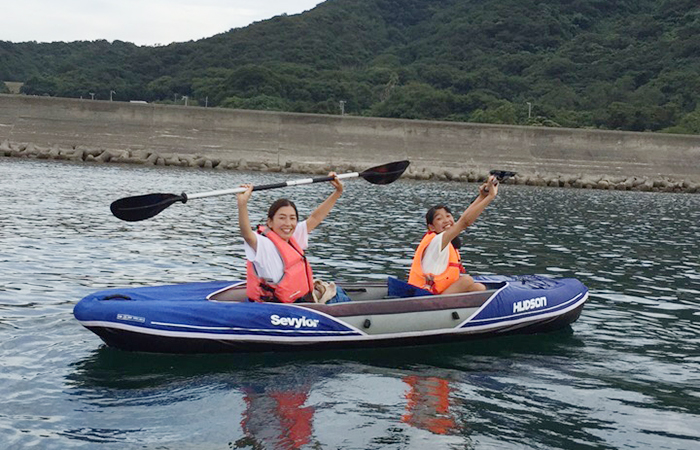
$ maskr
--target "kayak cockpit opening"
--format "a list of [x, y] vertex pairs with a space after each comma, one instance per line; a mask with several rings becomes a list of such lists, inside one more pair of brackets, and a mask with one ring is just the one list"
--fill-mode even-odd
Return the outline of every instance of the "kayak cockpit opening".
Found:
[[213, 292], [207, 295], [206, 299], [210, 301], [227, 302], [249, 302], [246, 293], [246, 281], [240, 281]]
[[[378, 283], [359, 283], [355, 284], [349, 283], [347, 284], [343, 283], [342, 287], [345, 293], [350, 297], [351, 301], [360, 301], [364, 300], [388, 298], [388, 291], [386, 283], [376, 282]], [[207, 296], [207, 300], [221, 302], [248, 302], [246, 291], [246, 282], [240, 282], [216, 291]]]
[[[374, 301], [390, 300], [410, 298], [423, 298], [427, 300], [435, 296], [428, 292], [410, 285], [404, 281], [391, 277], [384, 281], [356, 283], [336, 282], [353, 302]], [[242, 281], [218, 290], [208, 295], [206, 300], [220, 302], [248, 302], [246, 291], [246, 283]], [[466, 293], [443, 295], [439, 297], [471, 296], [488, 298], [507, 284], [504, 282], [486, 282], [487, 290], [479, 293]]]

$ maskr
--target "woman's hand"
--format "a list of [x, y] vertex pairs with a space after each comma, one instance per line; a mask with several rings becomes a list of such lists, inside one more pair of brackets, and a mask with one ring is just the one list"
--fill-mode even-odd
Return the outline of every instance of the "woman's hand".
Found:
[[334, 178], [331, 182], [331, 184], [335, 189], [338, 194], [342, 194], [344, 186], [340, 179], [337, 178], [337, 173], [335, 172], [329, 172], [329, 176], [335, 177]]
[[497, 195], [498, 189], [498, 181], [495, 176], [491, 175], [484, 184], [480, 185], [479, 192], [480, 197], [485, 198], [489, 197], [493, 198]]
[[499, 183], [496, 177], [492, 175], [491, 175], [488, 180], [487, 182], [488, 186], [488, 196], [492, 198], [493, 198], [497, 195], [498, 191]]
[[237, 194], [237, 199], [239, 206], [242, 205], [247, 205], [248, 202], [252, 194], [253, 190], [253, 184], [243, 184], [239, 186], [246, 189], [246, 191]]

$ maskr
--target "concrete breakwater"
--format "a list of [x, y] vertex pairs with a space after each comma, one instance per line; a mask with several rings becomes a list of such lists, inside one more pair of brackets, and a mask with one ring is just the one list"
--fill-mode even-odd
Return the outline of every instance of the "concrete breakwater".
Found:
[[485, 178], [490, 169], [514, 170], [519, 174], [512, 182], [528, 185], [677, 192], [698, 192], [700, 184], [700, 136], [476, 124], [252, 111], [9, 95], [0, 95], [0, 155], [7, 156], [84, 161], [183, 166], [217, 169], [241, 169], [306, 173], [357, 170], [392, 161], [407, 159], [411, 162], [406, 178], [475, 181]]
[[[330, 171], [346, 172], [361, 171], [368, 168], [352, 164], [341, 164], [337, 166], [323, 163], [300, 163], [288, 162], [284, 166], [243, 160], [226, 160], [199, 155], [165, 153], [161, 154], [144, 150], [111, 150], [83, 148], [63, 148], [57, 145], [50, 147], [41, 147], [30, 144], [14, 144], [4, 140], [0, 145], [0, 156], [84, 162], [135, 164], [158, 166], [173, 166], [220, 170], [251, 170], [314, 174], [326, 174]], [[649, 178], [597, 175], [564, 175], [518, 174], [508, 183], [538, 186], [620, 190], [700, 193], [700, 184], [685, 180], [680, 181], [667, 177]], [[410, 167], [403, 177], [412, 179], [475, 182], [480, 182], [486, 179], [487, 172], [417, 169]]]

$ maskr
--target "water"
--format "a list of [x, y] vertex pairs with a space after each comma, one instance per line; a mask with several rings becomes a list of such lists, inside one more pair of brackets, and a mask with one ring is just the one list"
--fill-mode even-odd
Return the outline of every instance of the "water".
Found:
[[[244, 270], [242, 243], [237, 231], [234, 196], [195, 200], [172, 206], [149, 222], [124, 223], [110, 215], [108, 204], [119, 197], [154, 192], [200, 192], [233, 187], [243, 182], [268, 183], [300, 177], [292, 175], [80, 164], [0, 158], [0, 273], [0, 449], [225, 449], [242, 448], [375, 449], [474, 448], [505, 449], [700, 449], [700, 195], [552, 189], [504, 185], [498, 197], [465, 236], [464, 259], [471, 273], [530, 274], [578, 278], [590, 288], [591, 296], [579, 320], [569, 329], [549, 335], [504, 338], [440, 346], [379, 350], [293, 354], [197, 355], [186, 356], [134, 354], [110, 349], [72, 318], [72, 306], [89, 292], [110, 287], [243, 278]], [[357, 280], [406, 275], [414, 247], [422, 235], [424, 210], [438, 200], [461, 212], [477, 191], [474, 184], [403, 181], [383, 187], [352, 179], [330, 217], [311, 235], [311, 261], [317, 275], [327, 279]], [[253, 221], [261, 220], [269, 203], [279, 196], [290, 196], [306, 216], [332, 189], [326, 184], [255, 193], [250, 206]]]

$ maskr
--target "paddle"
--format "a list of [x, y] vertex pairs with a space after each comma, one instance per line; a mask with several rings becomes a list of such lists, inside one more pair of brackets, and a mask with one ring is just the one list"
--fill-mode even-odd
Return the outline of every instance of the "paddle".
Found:
[[[489, 174], [495, 176], [494, 184], [502, 182], [516, 175], [516, 172], [500, 170], [491, 170]], [[477, 194], [472, 200], [472, 202], [478, 198], [480, 194]], [[486, 192], [488, 192], [488, 185], [486, 188]]]
[[491, 170], [489, 175], [493, 175], [499, 183], [504, 181], [516, 175], [517, 174], [516, 172], [500, 170]]
[[[113, 215], [120, 219], [131, 222], [144, 220], [153, 217], [171, 205], [177, 202], [185, 203], [192, 199], [219, 196], [244, 192], [246, 188], [238, 188], [199, 193], [189, 195], [184, 193], [180, 194], [157, 193], [123, 198], [114, 201], [110, 206]], [[360, 173], [355, 172], [339, 174], [336, 178], [343, 179], [360, 177], [373, 184], [383, 185], [392, 183], [400, 177], [409, 165], [409, 160], [393, 162], [370, 168]], [[334, 177], [326, 176], [324, 177], [302, 179], [272, 184], [254, 186], [253, 191], [281, 188], [291, 186], [331, 181]]]

